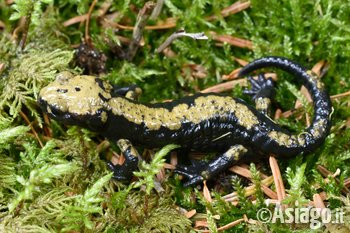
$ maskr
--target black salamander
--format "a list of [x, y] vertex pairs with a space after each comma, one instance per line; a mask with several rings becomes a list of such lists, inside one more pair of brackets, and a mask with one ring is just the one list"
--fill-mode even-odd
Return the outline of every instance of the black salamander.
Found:
[[78, 125], [97, 132], [107, 138], [116, 141], [126, 159], [123, 165], [108, 164], [114, 172], [114, 178], [121, 180], [128, 180], [132, 177], [133, 171], [137, 169], [138, 155], [131, 143], [149, 148], [157, 148], [169, 144], [179, 144], [183, 149], [198, 151], [216, 151], [220, 153], [216, 158], [204, 165], [198, 166], [178, 166], [176, 172], [184, 176], [188, 179], [185, 185], [192, 185], [213, 177], [225, 169], [239, 162], [250, 160], [253, 155], [267, 155], [272, 154], [283, 157], [312, 152], [323, 143], [330, 130], [331, 102], [322, 82], [313, 74], [292, 61], [281, 57], [265, 57], [254, 61], [241, 69], [239, 76], [245, 76], [257, 69], [268, 67], [276, 67], [294, 75], [300, 83], [306, 87], [311, 95], [314, 107], [314, 116], [310, 126], [300, 133], [292, 133], [282, 128], [274, 122], [267, 115], [271, 100], [274, 94], [274, 85], [272, 80], [261, 74], [255, 79], [248, 77], [252, 88], [245, 93], [252, 95], [256, 104], [255, 108], [247, 104], [243, 100], [225, 95], [215, 94], [197, 94], [169, 102], [152, 104], [145, 104], [135, 101], [142, 91], [136, 86], [119, 88], [92, 76], [75, 76], [65, 73], [60, 74], [55, 81], [40, 91], [38, 102], [43, 110], [52, 118], [65, 124]]

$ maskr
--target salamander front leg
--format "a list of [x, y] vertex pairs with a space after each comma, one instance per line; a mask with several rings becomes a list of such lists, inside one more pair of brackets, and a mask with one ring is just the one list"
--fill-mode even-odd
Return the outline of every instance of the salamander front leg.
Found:
[[244, 93], [252, 96], [253, 100], [254, 100], [256, 105], [256, 109], [266, 115], [268, 115], [270, 107], [271, 101], [275, 94], [274, 85], [272, 78], [265, 78], [265, 74], [259, 74], [257, 80], [250, 76], [249, 75], [248, 80], [251, 84], [251, 88], [249, 91], [248, 89], [244, 90]]
[[108, 167], [114, 172], [113, 177], [114, 178], [121, 181], [130, 181], [133, 175], [133, 173], [138, 167], [139, 155], [137, 151], [129, 141], [125, 139], [122, 139], [118, 140], [117, 144], [125, 158], [124, 164], [120, 165], [114, 165], [110, 162], [108, 162]]
[[120, 87], [116, 85], [113, 86], [112, 96], [114, 97], [119, 95], [120, 96], [124, 96], [129, 99], [133, 100], [137, 100], [142, 93], [142, 89], [138, 86], [136, 85], [132, 85], [124, 87]]
[[237, 163], [247, 151], [245, 147], [241, 145], [233, 145], [230, 149], [207, 164], [203, 166], [178, 166], [175, 170], [175, 172], [186, 177], [189, 180], [183, 186], [189, 186], [193, 185], [198, 184], [204, 180], [210, 179], [214, 177], [219, 173], [223, 171]]

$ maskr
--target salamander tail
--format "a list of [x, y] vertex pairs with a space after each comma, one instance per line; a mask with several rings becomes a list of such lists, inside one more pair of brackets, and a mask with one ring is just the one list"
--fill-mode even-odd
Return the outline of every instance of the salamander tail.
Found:
[[273, 56], [269, 57], [264, 57], [256, 60], [250, 63], [241, 69], [239, 76], [244, 76], [255, 70], [268, 67], [276, 67], [294, 75], [300, 83], [306, 87], [310, 94], [313, 102], [314, 114], [311, 125], [302, 134], [296, 135], [298, 141], [303, 142], [298, 146], [302, 147], [303, 151], [312, 151], [318, 147], [322, 143], [323, 143], [330, 130], [331, 124], [330, 118], [332, 110], [331, 100], [327, 92], [324, 87], [324, 85], [317, 76], [308, 71], [300, 65], [288, 59], [281, 57], [276, 57]]

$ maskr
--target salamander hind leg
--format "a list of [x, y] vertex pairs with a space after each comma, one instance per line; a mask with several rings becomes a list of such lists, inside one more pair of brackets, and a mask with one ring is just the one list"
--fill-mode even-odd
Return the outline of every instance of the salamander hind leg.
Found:
[[242, 156], [246, 155], [247, 149], [241, 145], [234, 145], [227, 151], [208, 163], [200, 166], [178, 166], [175, 170], [175, 172], [186, 177], [189, 180], [183, 186], [189, 186], [201, 183], [203, 180], [207, 180], [212, 178], [221, 172], [232, 166], [241, 160]]
[[254, 100], [256, 105], [256, 109], [266, 115], [267, 114], [269, 113], [270, 103], [271, 105], [271, 100], [274, 96], [275, 94], [274, 85], [274, 81], [270, 78], [265, 78], [265, 74], [259, 74], [257, 80], [250, 76], [249, 75], [248, 80], [251, 84], [251, 88], [249, 91], [248, 89], [244, 90], [244, 93], [252, 96], [253, 100]]
[[115, 165], [110, 162], [108, 162], [108, 167], [114, 172], [113, 177], [113, 178], [118, 180], [121, 181], [130, 181], [133, 175], [133, 173], [138, 167], [139, 155], [137, 151], [128, 140], [124, 139], [119, 139], [121, 140], [118, 140], [117, 144], [125, 158], [124, 164], [120, 165]]

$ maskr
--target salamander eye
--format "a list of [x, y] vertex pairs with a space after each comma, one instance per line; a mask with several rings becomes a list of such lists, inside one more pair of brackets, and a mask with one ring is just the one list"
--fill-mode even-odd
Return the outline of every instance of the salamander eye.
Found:
[[57, 92], [60, 93], [67, 93], [68, 91], [68, 89], [57, 89]]
[[51, 106], [50, 109], [50, 111], [48, 111], [56, 117], [58, 117], [64, 114], [60, 109], [54, 106]]
[[79, 87], [75, 87], [75, 89], [78, 93], [81, 89]]

